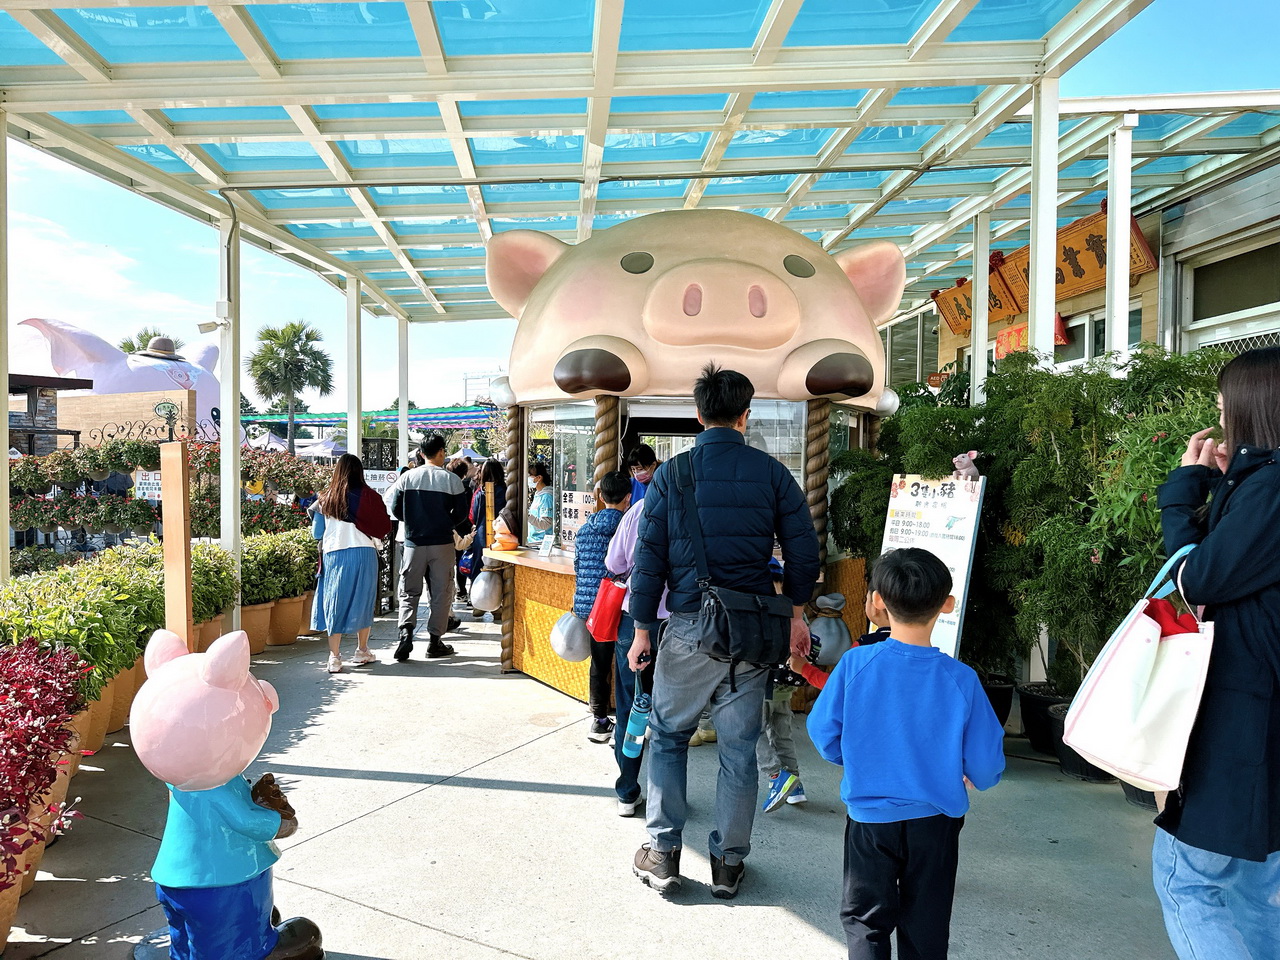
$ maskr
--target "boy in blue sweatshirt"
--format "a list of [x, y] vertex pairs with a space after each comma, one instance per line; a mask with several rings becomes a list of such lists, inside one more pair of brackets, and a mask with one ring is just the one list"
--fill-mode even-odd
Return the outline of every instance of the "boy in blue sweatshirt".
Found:
[[969, 805], [965, 785], [985, 790], [997, 784], [1004, 769], [1003, 732], [974, 671], [931, 645], [931, 633], [940, 614], [953, 611], [952, 580], [947, 567], [929, 551], [914, 548], [892, 551], [877, 560], [870, 582], [873, 598], [887, 610], [892, 638], [873, 645], [853, 648], [841, 657], [810, 713], [807, 729], [821, 757], [845, 767], [840, 792], [847, 809], [841, 918], [847, 936], [849, 960], [890, 960], [892, 935], [896, 928], [899, 960], [943, 960], [946, 956], [958, 858], [958, 837]]

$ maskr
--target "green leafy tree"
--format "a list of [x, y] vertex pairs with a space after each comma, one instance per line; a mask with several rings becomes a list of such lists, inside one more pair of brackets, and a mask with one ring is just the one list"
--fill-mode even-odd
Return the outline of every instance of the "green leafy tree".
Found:
[[132, 353], [145, 350], [152, 339], [158, 337], [169, 337], [173, 342], [175, 349], [181, 349], [184, 345], [184, 341], [178, 338], [170, 336], [157, 328], [144, 327], [131, 337], [124, 337], [117, 344], [120, 350], [125, 353]]
[[[265, 409], [264, 414], [288, 414], [288, 402], [284, 399], [278, 399]], [[314, 433], [307, 427], [294, 425], [294, 439], [314, 439]], [[301, 399], [295, 399], [294, 415], [312, 412], [308, 403]]]
[[241, 416], [249, 416], [259, 414], [258, 410], [245, 394], [241, 393], [240, 398], [240, 412]]
[[284, 402], [288, 415], [287, 443], [289, 452], [294, 453], [296, 407], [299, 393], [313, 388], [323, 397], [333, 390], [332, 359], [320, 346], [322, 336], [319, 331], [302, 321], [294, 321], [277, 327], [268, 325], [259, 332], [257, 348], [247, 361], [246, 367], [259, 395], [267, 400]]

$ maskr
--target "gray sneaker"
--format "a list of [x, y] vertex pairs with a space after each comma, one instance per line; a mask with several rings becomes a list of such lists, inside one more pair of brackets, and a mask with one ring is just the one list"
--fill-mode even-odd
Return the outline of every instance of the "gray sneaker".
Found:
[[741, 862], [735, 865], [727, 865], [724, 860], [711, 855], [712, 879], [712, 896], [719, 899], [731, 899], [736, 897], [745, 869], [745, 864]]
[[661, 893], [678, 890], [682, 879], [679, 871], [680, 849], [668, 852], [656, 851], [646, 842], [637, 852], [634, 859], [633, 872], [652, 888]]

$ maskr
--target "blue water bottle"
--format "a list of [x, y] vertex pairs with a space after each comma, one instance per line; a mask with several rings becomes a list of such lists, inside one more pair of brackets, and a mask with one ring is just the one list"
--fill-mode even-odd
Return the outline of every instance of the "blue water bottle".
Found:
[[623, 754], [631, 759], [641, 757], [649, 721], [651, 706], [651, 697], [642, 690], [640, 675], [637, 671], [635, 679], [635, 694], [624, 737]]

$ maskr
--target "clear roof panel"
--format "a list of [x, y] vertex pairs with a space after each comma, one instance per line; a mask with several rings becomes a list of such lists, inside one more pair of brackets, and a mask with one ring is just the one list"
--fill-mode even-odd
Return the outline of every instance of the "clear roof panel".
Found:
[[522, 136], [518, 137], [480, 137], [470, 141], [472, 157], [477, 165], [514, 165], [559, 163], [581, 165], [583, 152], [583, 138], [579, 136]]
[[449, 202], [454, 201], [466, 208], [467, 202], [465, 187], [453, 185], [416, 185], [407, 186], [369, 187], [368, 192], [375, 203], [400, 204]]
[[1177, 114], [1140, 114], [1138, 126], [1134, 131], [1133, 137], [1137, 141], [1147, 141], [1163, 139], [1196, 118]]
[[890, 106], [957, 105], [972, 103], [986, 88], [979, 86], [940, 86], [938, 87], [907, 87], [898, 91], [890, 102]]
[[289, 116], [283, 107], [260, 106], [258, 107], [226, 107], [208, 108], [204, 107], [168, 108], [164, 112], [171, 121], [183, 123], [259, 121], [289, 121]]
[[410, 103], [333, 104], [317, 104], [311, 108], [319, 120], [403, 118], [439, 118], [439, 106], [433, 102], [414, 102]]
[[1280, 115], [1268, 112], [1257, 112], [1243, 115], [1232, 120], [1207, 135], [1211, 137], [1228, 137], [1257, 136], [1280, 125]]
[[219, 144], [202, 144], [202, 148], [224, 169], [230, 172], [266, 172], [280, 170], [325, 170], [324, 163], [309, 143], [295, 141], [280, 141]]
[[602, 182], [598, 189], [598, 197], [603, 200], [674, 198], [682, 197], [686, 194], [691, 181], [684, 179], [662, 179], [660, 180], [629, 180]]
[[523, 217], [519, 218], [491, 217], [489, 222], [494, 232], [498, 233], [519, 229], [529, 229], [552, 233], [561, 232], [572, 232], [576, 233], [578, 220], [577, 216], [563, 216], [561, 217]]
[[751, 103], [751, 110], [778, 110], [830, 108], [855, 108], [869, 91], [863, 89], [804, 91], [769, 91], [757, 93]]
[[743, 130], [734, 135], [724, 154], [726, 159], [753, 157], [813, 157], [834, 132], [832, 129], [802, 129], [798, 130]]
[[449, 172], [456, 175], [455, 157], [450, 142], [446, 139], [402, 139], [339, 141], [335, 144], [351, 167], [361, 169], [436, 166], [449, 168]]
[[132, 124], [134, 120], [127, 112], [112, 110], [108, 111], [61, 111], [51, 114], [55, 118], [74, 125]]
[[931, 138], [942, 129], [941, 125], [917, 125], [915, 126], [872, 126], [863, 131], [845, 151], [846, 155], [881, 153], [916, 152], [922, 150]]
[[248, 10], [275, 54], [283, 60], [310, 59], [338, 59], [376, 57], [411, 57], [420, 55], [405, 5], [398, 2], [362, 2], [325, 4], [260, 4], [249, 6]]
[[937, 5], [931, 0], [898, 0], [889, 4], [882, 0], [805, 0], [784, 42], [787, 47], [851, 45], [906, 44]]
[[770, 4], [768, 0], [643, 0], [643, 2], [629, 4], [624, 8], [619, 47], [623, 51], [649, 51], [695, 49], [751, 49]]
[[931, 170], [923, 174], [915, 183], [923, 186], [929, 185], [972, 184], [984, 189], [994, 180], [1007, 172], [1007, 168], [999, 167], [984, 167], [952, 170], [941, 169], [937, 170]]
[[172, 151], [164, 146], [163, 145], [125, 145], [118, 148], [136, 157], [165, 172], [181, 174], [192, 173], [191, 168]]
[[783, 194], [794, 179], [793, 175], [775, 175], [738, 177], [721, 177], [710, 179], [704, 194], [710, 196], [727, 196], [745, 194], [768, 194], [772, 193]]
[[201, 6], [173, 6], [169, 7], [106, 7], [83, 9], [61, 9], [54, 12], [108, 63], [243, 61], [243, 56], [210, 10]]
[[979, 0], [976, 6], [948, 38], [949, 42], [987, 42], [1011, 40], [1036, 40], [1042, 38], [1077, 5], [1078, 0]]
[[1134, 172], [1141, 174], [1170, 173], [1181, 173], [1195, 166], [1212, 158], [1208, 153], [1198, 155], [1173, 155], [1156, 158], [1144, 164]]
[[542, 0], [463, 0], [459, 2], [433, 3], [432, 8], [446, 56], [587, 52], [591, 51], [594, 22], [594, 0], [556, 0], [552, 4]]
[[456, 235], [475, 234], [479, 239], [479, 229], [474, 219], [469, 217], [440, 217], [436, 218], [417, 218], [413, 220], [396, 220], [388, 221], [388, 226], [399, 236], [422, 236], [434, 234], [443, 234]]
[[0, 10], [0, 66], [32, 66], [58, 64], [63, 62], [57, 55], [7, 13]]
[[553, 202], [578, 202], [581, 188], [578, 183], [556, 182], [558, 183], [531, 183], [485, 184], [480, 187], [482, 196], [487, 204], [539, 204]]
[[585, 114], [587, 107], [587, 100], [583, 98], [563, 99], [489, 100], [463, 101], [458, 103], [459, 114], [464, 118], [483, 116], [510, 116], [517, 117], [536, 116], [546, 114]]
[[610, 134], [605, 137], [604, 163], [643, 163], [647, 161], [686, 160], [700, 160], [711, 137], [710, 132], [664, 133], [653, 133]]
[[329, 221], [314, 223], [300, 223], [290, 225], [290, 231], [301, 238], [312, 239], [378, 239], [377, 233], [365, 223], [347, 223], [340, 221]]
[[337, 188], [316, 188], [301, 190], [278, 190], [268, 189], [251, 191], [252, 196], [267, 210], [285, 210], [315, 208], [336, 208], [349, 207], [353, 216], [357, 215], [357, 209], [345, 190]]
[[699, 94], [695, 95], [677, 95], [658, 97], [613, 97], [611, 103], [611, 114], [691, 112], [712, 111], [723, 112], [728, 102], [728, 95], [714, 94]]
[[795, 207], [789, 211], [785, 219], [789, 221], [799, 221], [821, 219], [847, 218], [854, 208], [851, 204], [811, 204]]
[[854, 171], [826, 173], [819, 177], [811, 188], [811, 192], [815, 191], [820, 192], [836, 190], [863, 189], [876, 189], [891, 175], [888, 171]]

